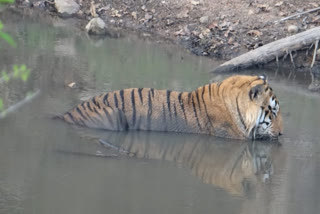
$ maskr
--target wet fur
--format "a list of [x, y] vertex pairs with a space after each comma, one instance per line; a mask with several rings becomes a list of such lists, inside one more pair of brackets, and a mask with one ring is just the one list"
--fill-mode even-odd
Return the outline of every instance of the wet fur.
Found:
[[[115, 91], [102, 94], [80, 104], [63, 115], [63, 119], [67, 122], [74, 124], [82, 125], [93, 128], [98, 128], [110, 130], [147, 130], [162, 131], [183, 132], [207, 134], [223, 137], [240, 139], [251, 138], [252, 132], [255, 137], [256, 133], [264, 135], [277, 136], [282, 130], [282, 121], [279, 109], [272, 114], [271, 106], [271, 98], [276, 98], [268, 84], [266, 78], [262, 76], [242, 76], [238, 75], [230, 77], [219, 83], [213, 83], [200, 87], [196, 90], [191, 92], [181, 92], [165, 90], [158, 90], [150, 88], [134, 88]], [[269, 132], [263, 133], [263, 129], [260, 122], [262, 113], [266, 111], [270, 111], [262, 116], [266, 118], [273, 115], [268, 124]]]

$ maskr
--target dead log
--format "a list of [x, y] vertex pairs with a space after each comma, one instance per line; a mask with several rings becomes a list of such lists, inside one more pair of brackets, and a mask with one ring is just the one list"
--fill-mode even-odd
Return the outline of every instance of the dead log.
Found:
[[270, 43], [256, 49], [234, 58], [224, 63], [217, 67], [210, 72], [223, 72], [232, 71], [240, 69], [247, 68], [254, 65], [261, 64], [265, 64], [271, 61], [279, 58], [282, 56], [294, 51], [298, 50], [319, 40], [320, 38], [320, 27], [316, 27], [306, 31], [284, 38]]

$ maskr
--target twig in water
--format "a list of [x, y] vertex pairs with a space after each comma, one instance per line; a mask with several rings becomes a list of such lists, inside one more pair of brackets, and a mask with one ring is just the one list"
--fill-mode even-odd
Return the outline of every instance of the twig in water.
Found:
[[313, 57], [312, 63], [311, 64], [311, 69], [313, 66], [316, 58], [318, 46], [319, 40], [317, 40], [315, 44], [314, 52]]
[[286, 50], [286, 52], [283, 57], [283, 61], [285, 61], [288, 55], [288, 50]]
[[31, 95], [24, 98], [24, 99], [13, 105], [4, 110], [5, 111], [0, 112], [0, 119], [2, 119], [8, 114], [13, 112], [28, 102], [32, 100], [40, 94], [40, 90], [38, 90]]
[[290, 59], [292, 63], [294, 68], [295, 68], [295, 64], [293, 60], [292, 52], [290, 50], [289, 55], [290, 53]]
[[121, 153], [130, 154], [130, 152], [128, 151], [123, 149], [123, 148], [112, 145], [114, 144], [109, 143], [106, 141], [102, 139], [99, 139], [100, 144], [101, 144], [106, 147], [108, 147], [117, 151]]
[[298, 16], [309, 13], [314, 12], [320, 10], [320, 7], [316, 7], [318, 8], [311, 9], [307, 11], [299, 13], [283, 18], [279, 20], [274, 21], [274, 23], [279, 23], [281, 22], [295, 17]]

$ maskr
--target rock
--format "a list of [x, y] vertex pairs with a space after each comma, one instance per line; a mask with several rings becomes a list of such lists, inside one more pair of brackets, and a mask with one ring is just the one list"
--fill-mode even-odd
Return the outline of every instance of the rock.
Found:
[[135, 11], [131, 13], [131, 16], [134, 18], [132, 19], [137, 19], [137, 11], [136, 13]]
[[45, 9], [46, 7], [45, 1], [40, 1], [36, 2], [32, 5], [35, 7], [41, 9]]
[[255, 13], [251, 8], [248, 12], [248, 15], [252, 15], [255, 14]]
[[204, 16], [200, 18], [200, 23], [205, 24], [207, 24], [209, 21], [209, 17], [208, 16]]
[[55, 9], [56, 8], [58, 13], [65, 15], [72, 15], [76, 13], [80, 10], [80, 6], [73, 0], [56, 0], [54, 1], [55, 5]]
[[33, 3], [28, 0], [24, 0], [22, 3], [23, 6], [32, 7], [33, 5]]
[[144, 5], [140, 8], [144, 11], [147, 11], [147, 9], [145, 5]]
[[146, 22], [150, 21], [153, 17], [151, 14], [147, 13], [145, 15], [145, 20]]
[[67, 85], [68, 87], [73, 89], [74, 88], [76, 87], [76, 82], [72, 82]]
[[200, 3], [199, 1], [192, 0], [191, 3], [191, 4], [196, 6], [201, 4]]
[[104, 21], [100, 18], [94, 18], [89, 21], [89, 22], [85, 27], [88, 34], [99, 35], [103, 35], [107, 33], [106, 29], [106, 25]]
[[177, 14], [176, 17], [179, 19], [185, 18], [189, 17], [188, 12], [189, 14], [189, 9], [186, 8], [184, 9]]
[[294, 34], [298, 32], [299, 30], [298, 26], [294, 25], [289, 25], [287, 29], [290, 34]]

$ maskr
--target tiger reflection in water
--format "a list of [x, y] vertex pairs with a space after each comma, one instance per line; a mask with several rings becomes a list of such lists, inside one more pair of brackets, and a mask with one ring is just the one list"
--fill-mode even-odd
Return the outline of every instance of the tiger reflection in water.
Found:
[[279, 145], [275, 143], [251, 142], [245, 141], [241, 142], [232, 140], [228, 140], [205, 135], [199, 135], [175, 133], [147, 132], [109, 132], [102, 138], [107, 140], [100, 139], [100, 143], [109, 148], [115, 149], [119, 152], [134, 158], [150, 159], [172, 161], [191, 169], [192, 173], [201, 179], [204, 183], [213, 185], [225, 189], [230, 193], [236, 195], [249, 196], [254, 190], [257, 183], [267, 179], [273, 174], [273, 165], [269, 154], [271, 149]]

